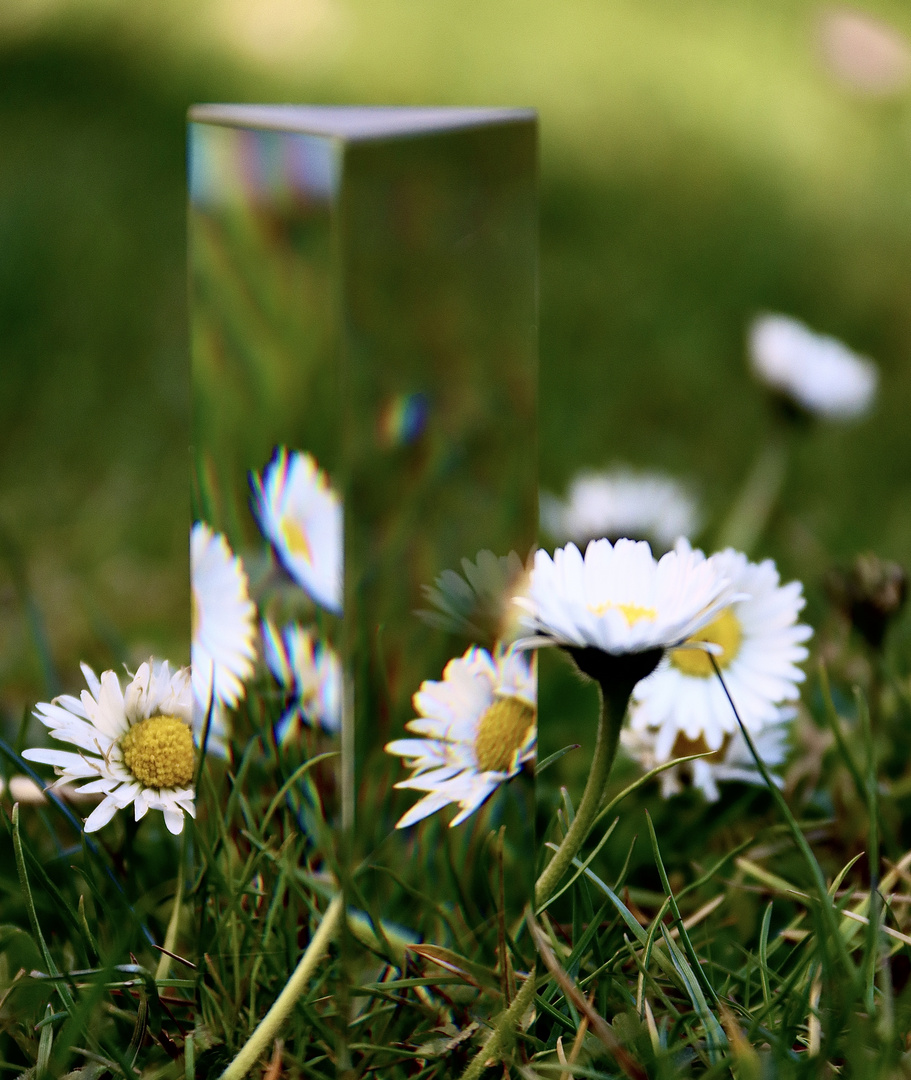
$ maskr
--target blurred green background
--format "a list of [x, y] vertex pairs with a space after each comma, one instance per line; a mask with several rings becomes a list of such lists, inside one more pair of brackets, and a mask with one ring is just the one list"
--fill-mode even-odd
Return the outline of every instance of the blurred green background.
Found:
[[[881, 395], [874, 416], [851, 426], [820, 426], [806, 439], [787, 479], [783, 508], [760, 551], [777, 556], [786, 576], [802, 576], [817, 609], [823, 571], [864, 548], [911, 564], [911, 92], [904, 83], [878, 96], [853, 87], [822, 49], [827, 7], [797, 0], [464, 0], [460, 4], [406, 0], [161, 0], [148, 6], [116, 0], [3, 0], [0, 20], [0, 708], [9, 718], [61, 685], [77, 685], [79, 658], [103, 666], [156, 653], [187, 661], [188, 402], [184, 166], [185, 109], [194, 101], [534, 105], [541, 116], [541, 485], [560, 494], [575, 470], [621, 460], [695, 478], [713, 525], [734, 498], [763, 438], [764, 404], [745, 367], [746, 323], [760, 310], [780, 310], [841, 338], [882, 365]], [[884, 0], [861, 9], [911, 33], [911, 9]]]

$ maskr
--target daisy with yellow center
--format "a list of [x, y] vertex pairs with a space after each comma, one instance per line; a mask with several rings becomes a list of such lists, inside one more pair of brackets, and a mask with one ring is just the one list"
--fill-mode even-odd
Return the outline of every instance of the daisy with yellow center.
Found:
[[58, 779], [54, 786], [85, 781], [77, 790], [79, 794], [100, 794], [104, 797], [85, 822], [85, 832], [94, 832], [110, 821], [116, 812], [133, 804], [136, 821], [152, 809], [162, 810], [167, 828], [176, 835], [182, 831], [185, 815], [195, 816], [193, 781], [196, 758], [192, 729], [194, 702], [189, 668], [171, 672], [168, 663], [151, 660], [141, 665], [124, 690], [115, 672], [106, 670], [99, 678], [85, 663], [81, 667], [89, 688], [78, 698], [66, 694], [36, 706], [35, 715], [58, 741], [77, 747], [78, 753], [52, 749], [25, 750], [25, 759], [54, 766]]
[[260, 478], [255, 472], [250, 474], [251, 506], [263, 535], [271, 544], [279, 561], [294, 581], [309, 594], [316, 603], [337, 614], [342, 610], [343, 524], [342, 505], [327, 476], [312, 455], [278, 446]]
[[[799, 698], [799, 685], [806, 676], [798, 666], [809, 654], [804, 644], [813, 631], [796, 620], [805, 603], [800, 582], [782, 585], [774, 562], [750, 563], [744, 554], [728, 549], [712, 557], [742, 596], [688, 639], [689, 646], [707, 643], [714, 648], [714, 658], [746, 728], [753, 733], [777, 719], [781, 705]], [[670, 651], [661, 666], [633, 689], [630, 725], [636, 731], [658, 729], [657, 748], [661, 760], [666, 760], [679, 733], [692, 741], [703, 740], [710, 751], [720, 750], [725, 738], [737, 731], [737, 720], [707, 653], [695, 647]]]
[[[625, 752], [646, 772], [668, 762], [698, 754], [708, 755], [680, 765], [672, 765], [658, 775], [661, 795], [665, 798], [681, 793], [687, 785], [700, 790], [707, 801], [714, 802], [719, 798], [719, 783], [735, 781], [763, 786], [763, 778], [740, 730], [725, 735], [719, 748], [711, 750], [703, 736], [691, 739], [679, 731], [671, 746], [667, 747], [663, 729], [657, 728], [637, 729], [625, 728], [621, 733], [621, 744]], [[795, 708], [782, 708], [777, 711], [776, 717], [752, 737], [758, 754], [772, 774], [774, 781], [780, 785], [783, 781], [772, 771], [785, 761], [792, 722], [796, 715]]]
[[527, 647], [558, 645], [568, 650], [586, 673], [601, 681], [598, 674], [581, 665], [579, 654], [601, 653], [606, 657], [629, 657], [636, 654], [650, 654], [653, 668], [665, 649], [679, 645], [714, 619], [732, 600], [730, 577], [722, 572], [717, 562], [690, 548], [684, 540], [656, 562], [647, 542], [622, 539], [613, 544], [605, 538], [589, 543], [584, 556], [573, 543], [556, 550], [552, 559], [545, 551], [537, 551], [528, 594], [513, 601], [525, 611], [521, 621], [532, 634], [520, 643]]
[[421, 791], [427, 793], [397, 822], [397, 828], [408, 827], [448, 805], [457, 804], [460, 811], [449, 824], [454, 827], [473, 814], [498, 787], [519, 773], [524, 764], [534, 759], [536, 740], [536, 675], [523, 653], [499, 648], [492, 653], [473, 645], [462, 657], [451, 660], [445, 668], [442, 681], [424, 681], [412, 700], [419, 716], [405, 726], [419, 738], [398, 739], [386, 745], [387, 752], [405, 758], [414, 775], [396, 784], [396, 788]]
[[597, 817], [619, 739], [620, 731], [633, 687], [653, 671], [669, 648], [677, 647], [715, 619], [735, 598], [730, 577], [717, 562], [690, 548], [684, 540], [656, 562], [647, 542], [620, 539], [615, 543], [603, 538], [588, 544], [584, 557], [573, 543], [555, 552], [553, 559], [545, 552], [537, 551], [528, 594], [513, 600], [525, 613], [521, 619], [532, 635], [516, 643], [521, 647], [561, 646], [583, 674], [598, 682], [602, 705], [588, 779], [571, 825], [536, 884], [536, 905], [545, 904], [581, 849]]

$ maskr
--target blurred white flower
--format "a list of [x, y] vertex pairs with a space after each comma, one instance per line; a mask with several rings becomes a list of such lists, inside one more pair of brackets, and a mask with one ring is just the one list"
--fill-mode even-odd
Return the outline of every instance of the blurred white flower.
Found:
[[281, 446], [276, 449], [261, 478], [251, 472], [252, 508], [263, 534], [272, 545], [277, 557], [288, 573], [318, 604], [339, 615], [342, 609], [343, 517], [341, 501], [331, 486], [327, 476], [309, 453], [288, 450]]
[[818, 40], [822, 59], [830, 74], [846, 87], [856, 92], [873, 97], [886, 98], [906, 90], [911, 80], [911, 47], [907, 36], [896, 27], [867, 12], [847, 7], [828, 7], [820, 13], [818, 23]]
[[233, 554], [224, 536], [214, 533], [204, 522], [197, 522], [191, 530], [191, 568], [193, 623], [191, 658], [193, 688], [201, 711], [205, 714], [213, 696], [216, 705], [234, 706], [244, 694], [244, 681], [252, 675], [255, 655], [255, 607], [249, 597], [247, 579], [240, 558]]
[[[780, 703], [797, 700], [804, 673], [796, 665], [806, 659], [809, 650], [802, 644], [813, 634], [811, 628], [796, 621], [805, 603], [800, 582], [795, 581], [783, 586], [773, 560], [751, 563], [742, 553], [729, 549], [712, 556], [719, 570], [743, 598], [733, 602], [687, 640], [713, 643], [717, 648], [715, 659], [743, 722], [752, 733], [775, 719]], [[658, 756], [667, 755], [679, 734], [692, 741], [702, 738], [710, 750], [719, 750], [726, 736], [738, 730], [734, 713], [706, 652], [691, 648], [670, 651], [655, 672], [637, 684], [632, 695], [630, 725], [634, 730], [658, 729]]]
[[183, 829], [185, 813], [195, 817], [193, 781], [195, 754], [192, 731], [193, 699], [190, 672], [186, 667], [172, 673], [167, 662], [148, 661], [141, 665], [124, 691], [115, 672], [106, 670], [99, 679], [88, 665], [81, 665], [89, 690], [83, 690], [80, 699], [66, 694], [36, 706], [35, 715], [49, 730], [54, 739], [76, 746], [78, 753], [51, 749], [24, 750], [23, 758], [53, 766], [61, 784], [89, 780], [76, 790], [82, 795], [99, 793], [105, 796], [85, 821], [85, 832], [94, 832], [109, 822], [117, 811], [133, 804], [136, 821], [152, 809], [161, 810], [170, 833], [179, 834]]
[[423, 738], [398, 739], [386, 745], [387, 752], [408, 759], [406, 763], [414, 771], [411, 777], [394, 785], [398, 788], [427, 792], [398, 822], [396, 828], [408, 827], [449, 804], [458, 804], [459, 812], [450, 823], [450, 827], [458, 825], [475, 812], [500, 785], [519, 773], [524, 762], [534, 759], [536, 740], [536, 675], [522, 652], [498, 649], [492, 653], [472, 645], [461, 658], [452, 659], [445, 668], [442, 681], [425, 680], [412, 700], [419, 717], [406, 724], [407, 730]]
[[679, 536], [692, 537], [699, 527], [700, 517], [695, 499], [680, 482], [662, 473], [638, 471], [623, 467], [602, 472], [582, 472], [573, 479], [565, 501], [543, 491], [540, 497], [541, 522], [548, 533], [558, 541], [572, 541], [581, 547], [593, 539], [605, 537], [609, 539], [626, 538], [648, 540], [663, 548], [669, 548]]
[[316, 640], [313, 631], [294, 623], [286, 625], [281, 632], [267, 620], [262, 623], [264, 658], [270, 671], [285, 693], [288, 701], [276, 729], [276, 738], [282, 742], [302, 723], [334, 733], [340, 731], [342, 715], [342, 668], [337, 654], [329, 643]]
[[[701, 791], [709, 802], [719, 798], [718, 783], [730, 781], [758, 784], [765, 783], [739, 727], [735, 733], [725, 736], [721, 745], [708, 756], [664, 770], [658, 777], [662, 796], [667, 798], [683, 791], [685, 778]], [[621, 745], [626, 752], [645, 772], [678, 758], [699, 754], [707, 754], [711, 749], [702, 736], [690, 740], [680, 731], [669, 747], [662, 745], [662, 730], [653, 728], [638, 729], [624, 728], [620, 734]], [[776, 711], [776, 718], [761, 730], [751, 735], [758, 754], [779, 786], [782, 780], [772, 771], [784, 762], [792, 722], [797, 713], [795, 708], [783, 708]]]
[[856, 354], [837, 339], [815, 333], [798, 321], [782, 315], [766, 314], [755, 319], [750, 328], [748, 345], [752, 370], [759, 379], [773, 389], [791, 399], [808, 413], [830, 419], [848, 419], [861, 416], [873, 406], [878, 384], [878, 369], [873, 362]]

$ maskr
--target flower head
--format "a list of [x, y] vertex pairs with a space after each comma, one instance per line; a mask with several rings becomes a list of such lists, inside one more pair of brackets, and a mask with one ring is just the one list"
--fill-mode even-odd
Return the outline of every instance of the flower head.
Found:
[[837, 339], [817, 334], [798, 321], [782, 315], [763, 315], [754, 320], [749, 332], [749, 354], [753, 372], [765, 384], [790, 399], [809, 414], [831, 419], [848, 419], [861, 416], [871, 408], [877, 391], [878, 371], [873, 362], [856, 354]]
[[337, 654], [328, 643], [316, 640], [313, 631], [294, 623], [286, 625], [280, 633], [270, 621], [264, 621], [262, 627], [265, 660], [272, 674], [286, 694], [288, 701], [276, 730], [276, 737], [282, 742], [299, 723], [320, 727], [332, 733], [340, 731], [342, 712], [342, 668]]
[[681, 483], [661, 473], [641, 472], [618, 466], [610, 471], [581, 473], [573, 479], [565, 501], [546, 493], [541, 494], [541, 516], [544, 527], [554, 538], [582, 545], [593, 539], [604, 537], [616, 539], [622, 537], [651, 540], [664, 548], [670, 547], [679, 536], [693, 536], [700, 522], [696, 502]]
[[625, 681], [631, 686], [653, 670], [667, 648], [677, 646], [715, 618], [734, 596], [729, 578], [715, 559], [709, 559], [683, 542], [656, 562], [647, 542], [621, 539], [612, 545], [606, 538], [588, 544], [584, 558], [573, 543], [556, 551], [552, 560], [545, 551], [537, 551], [528, 597], [516, 597], [514, 602], [525, 610], [524, 624], [534, 635], [520, 643], [526, 646], [557, 645], [567, 649], [585, 673], [601, 680], [605, 672], [620, 671], [613, 658], [639, 658], [622, 664]]
[[235, 706], [244, 693], [244, 682], [253, 673], [255, 626], [255, 608], [248, 594], [247, 578], [240, 559], [233, 554], [224, 536], [213, 532], [206, 523], [197, 522], [191, 530], [191, 566], [193, 625], [191, 660], [193, 688], [201, 710], [206, 712], [212, 696], [216, 705]]
[[849, 570], [832, 569], [826, 577], [826, 586], [831, 598], [845, 613], [856, 630], [873, 649], [881, 650], [887, 630], [900, 614], [907, 600], [908, 588], [908, 576], [903, 566], [898, 563], [882, 559], [870, 552], [858, 554]]
[[425, 680], [412, 700], [419, 716], [406, 725], [409, 731], [421, 737], [396, 740], [386, 745], [387, 752], [405, 758], [414, 775], [394, 787], [428, 793], [397, 822], [397, 828], [408, 827], [449, 804], [458, 804], [459, 812], [449, 825], [454, 826], [468, 818], [500, 785], [519, 773], [523, 764], [534, 757], [536, 741], [536, 676], [522, 652], [498, 649], [492, 653], [473, 645], [462, 657], [451, 660], [445, 668], [442, 681]]
[[[745, 726], [753, 733], [777, 718], [780, 704], [796, 700], [805, 675], [797, 665], [809, 655], [804, 643], [812, 634], [811, 628], [796, 621], [805, 603], [800, 582], [783, 585], [772, 559], [752, 564], [743, 553], [728, 549], [713, 556], [719, 569], [741, 596], [690, 637], [690, 641], [707, 642], [716, 646], [715, 660]], [[699, 649], [670, 650], [662, 664], [649, 677], [636, 684], [631, 703], [631, 725], [634, 730], [657, 729], [661, 751], [668, 750], [679, 734], [692, 741], [702, 738], [711, 751], [719, 750], [726, 737], [737, 730], [736, 718], [708, 655]]]
[[[620, 734], [621, 745], [629, 756], [647, 771], [673, 760], [697, 754], [709, 755], [681, 765], [673, 765], [658, 775], [662, 796], [666, 798], [682, 792], [684, 778], [701, 791], [708, 801], [715, 801], [719, 798], [718, 783], [730, 781], [759, 784], [764, 782], [739, 727], [733, 734], [726, 734], [719, 748], [711, 749], [702, 735], [692, 740], [678, 730], [672, 742], [667, 742], [665, 729], [651, 728], [624, 728]], [[785, 761], [792, 720], [797, 715], [794, 708], [777, 709], [775, 719], [752, 737], [759, 756], [770, 771]], [[780, 785], [780, 778], [772, 776]]]
[[447, 568], [436, 578], [433, 586], [423, 585], [420, 590], [436, 610], [420, 610], [415, 613], [430, 626], [450, 632], [462, 633], [475, 642], [508, 644], [520, 636], [521, 629], [518, 623], [518, 612], [512, 601], [513, 596], [527, 585], [528, 573], [522, 560], [515, 551], [499, 557], [489, 550], [481, 550], [473, 561], [467, 558], [461, 559], [462, 573]]
[[341, 501], [311, 454], [277, 447], [261, 478], [251, 472], [252, 508], [263, 534], [271, 544], [277, 557], [288, 573], [317, 603], [337, 614], [342, 610], [343, 522]]
[[80, 698], [64, 695], [36, 706], [35, 715], [58, 741], [77, 746], [78, 752], [49, 749], [25, 750], [25, 759], [54, 766], [60, 784], [89, 780], [78, 789], [80, 794], [101, 793], [104, 797], [85, 822], [85, 832], [94, 832], [109, 822], [117, 810], [133, 805], [137, 821], [151, 809], [162, 810], [168, 830], [176, 835], [182, 831], [185, 813], [195, 817], [193, 783], [195, 755], [192, 731], [193, 697], [189, 668], [171, 672], [167, 662], [151, 661], [141, 664], [124, 691], [115, 672], [106, 670], [99, 679], [88, 665], [81, 665], [89, 690], [83, 690]]

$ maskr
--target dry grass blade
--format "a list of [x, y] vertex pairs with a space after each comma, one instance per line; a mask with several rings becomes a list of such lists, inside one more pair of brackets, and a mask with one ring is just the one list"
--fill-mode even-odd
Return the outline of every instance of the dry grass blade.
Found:
[[585, 997], [559, 963], [547, 937], [535, 920], [532, 910], [529, 906], [526, 910], [527, 924], [537, 951], [548, 970], [564, 994], [582, 1016], [587, 1019], [592, 1031], [605, 1045], [624, 1074], [632, 1080], [649, 1080], [646, 1071], [627, 1052], [619, 1042], [610, 1027]]
[[266, 1070], [264, 1071], [262, 1080], [280, 1080], [282, 1074], [283, 1040], [277, 1038], [274, 1043], [272, 1056], [269, 1064]]

